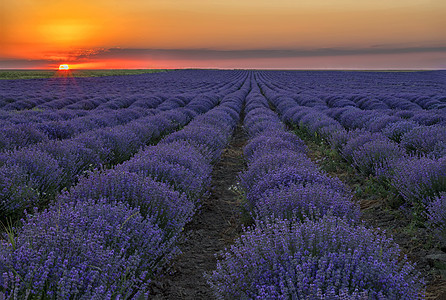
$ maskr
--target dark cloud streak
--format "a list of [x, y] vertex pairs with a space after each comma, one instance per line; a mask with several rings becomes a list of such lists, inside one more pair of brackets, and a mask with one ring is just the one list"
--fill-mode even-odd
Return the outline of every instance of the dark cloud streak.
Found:
[[379, 47], [358, 49], [327, 48], [313, 49], [259, 49], [237, 50], [190, 49], [153, 49], [119, 48], [112, 48], [87, 56], [81, 56], [78, 58], [105, 58], [109, 59], [126, 58], [140, 58], [194, 60], [210, 60], [233, 59], [289, 58], [298, 57], [344, 56], [355, 55], [403, 54], [433, 52], [446, 52], [446, 46], [438, 46], [436, 47], [419, 47], [389, 48]]
[[[133, 48], [107, 48], [83, 49], [68, 53], [69, 61], [82, 63], [83, 62], [92, 62], [100, 60], [134, 60], [147, 61], [151, 60], [160, 61], [201, 61], [205, 62], [231, 60], [293, 58], [356, 56], [363, 55], [387, 55], [431, 53], [442, 53], [446, 54], [446, 46], [443, 45], [437, 46], [416, 47], [412, 46], [401, 47], [394, 46], [376, 45], [371, 47], [354, 49], [342, 48], [297, 49], [258, 49], [236, 50], [194, 49], [155, 49]], [[37, 66], [43, 66], [62, 62], [58, 60], [44, 59], [37, 60], [13, 59], [0, 59], [0, 68], [33, 68]]]

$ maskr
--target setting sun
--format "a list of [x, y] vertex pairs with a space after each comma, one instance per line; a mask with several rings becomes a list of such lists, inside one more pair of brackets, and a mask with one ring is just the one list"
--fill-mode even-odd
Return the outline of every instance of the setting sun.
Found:
[[59, 70], [69, 70], [70, 69], [68, 64], [63, 64], [59, 65]]

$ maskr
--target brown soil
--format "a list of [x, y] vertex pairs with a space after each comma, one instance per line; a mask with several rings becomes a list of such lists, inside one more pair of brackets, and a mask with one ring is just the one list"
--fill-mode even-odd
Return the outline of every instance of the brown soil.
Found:
[[216, 265], [215, 254], [230, 246], [241, 233], [240, 204], [236, 195], [230, 188], [236, 183], [238, 173], [244, 169], [244, 162], [242, 157], [243, 149], [247, 141], [247, 137], [240, 123], [235, 131], [228, 147], [223, 151], [221, 159], [214, 167], [212, 175], [211, 195], [203, 200], [201, 208], [196, 214], [191, 222], [185, 227], [184, 234], [185, 239], [180, 243], [181, 255], [173, 262], [169, 273], [160, 278], [154, 285], [153, 289], [154, 299], [215, 299], [203, 275], [215, 269]]

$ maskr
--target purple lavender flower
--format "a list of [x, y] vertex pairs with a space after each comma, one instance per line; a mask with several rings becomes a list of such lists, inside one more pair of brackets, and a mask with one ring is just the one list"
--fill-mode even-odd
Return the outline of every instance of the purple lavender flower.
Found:
[[341, 150], [341, 154], [347, 161], [352, 162], [353, 160], [353, 153], [359, 148], [365, 144], [372, 141], [384, 141], [389, 140], [385, 136], [380, 133], [373, 133], [366, 131], [357, 130], [353, 131], [350, 131], [347, 138], [348, 140], [342, 148]]
[[31, 208], [39, 203], [40, 196], [38, 188], [38, 183], [28, 176], [25, 170], [21, 167], [17, 165], [4, 165], [0, 167], [0, 215], [5, 218], [10, 216], [21, 215], [25, 208]]
[[43, 132], [37, 129], [35, 125], [29, 124], [24, 125], [20, 124], [1, 128], [0, 135], [0, 150], [11, 150], [46, 141], [48, 140], [48, 136]]
[[210, 183], [211, 166], [209, 164], [209, 158], [204, 157], [198, 149], [186, 141], [179, 140], [177, 141], [161, 143], [155, 146], [148, 147], [133, 157], [132, 159], [117, 167], [117, 171], [126, 171], [139, 174], [143, 176], [148, 176], [157, 181], [164, 182], [171, 185], [176, 189], [185, 193], [195, 201], [200, 197], [205, 194]]
[[317, 111], [312, 112], [307, 114], [300, 119], [299, 126], [300, 127], [308, 131], [309, 134], [314, 135], [323, 133], [324, 128], [329, 127], [335, 128], [339, 130], [343, 128], [341, 124], [337, 121], [333, 119], [325, 114]]
[[168, 233], [169, 236], [178, 234], [189, 220], [195, 208], [193, 203], [188, 200], [185, 194], [181, 194], [173, 189], [168, 185], [161, 182], [157, 182], [148, 177], [143, 177], [137, 174], [119, 170], [109, 170], [105, 172], [92, 172], [80, 179], [76, 186], [72, 187], [70, 191], [59, 196], [58, 200], [62, 202], [85, 201], [92, 199], [105, 199], [109, 202], [124, 202], [134, 208], [139, 207], [142, 215], [147, 216]]
[[259, 180], [256, 183], [251, 189], [246, 191], [248, 211], [249, 211], [254, 207], [256, 203], [263, 195], [266, 191], [274, 189], [283, 188], [290, 185], [297, 184], [304, 186], [319, 184], [325, 185], [330, 188], [342, 194], [348, 194], [349, 192], [347, 187], [337, 178], [330, 177], [319, 171], [315, 171], [314, 167], [292, 166], [285, 165], [285, 166], [271, 170], [267, 173]]
[[426, 213], [428, 223], [435, 232], [441, 241], [446, 243], [446, 192], [443, 192], [432, 200], [427, 201], [430, 202], [427, 206]]
[[224, 147], [228, 142], [230, 137], [222, 130], [214, 126], [205, 124], [199, 125], [198, 124], [194, 126], [188, 126], [180, 131], [170, 134], [166, 138], [162, 140], [162, 143], [169, 143], [177, 141], [183, 141], [194, 142], [198, 144], [207, 149], [211, 152], [212, 158], [214, 161], [219, 158]]
[[403, 120], [388, 124], [382, 131], [383, 134], [390, 139], [398, 143], [400, 142], [403, 135], [418, 126], [417, 125], [414, 121]]
[[420, 124], [420, 125], [429, 126], [442, 123], [446, 120], [446, 118], [444, 114], [438, 113], [435, 111], [417, 111], [411, 119], [411, 120], [416, 122]]
[[446, 191], [446, 157], [439, 159], [440, 160], [425, 158], [412, 158], [403, 159], [396, 161], [393, 167], [393, 172], [390, 183], [407, 202], [413, 204], [424, 204], [422, 203], [424, 199], [431, 199]]
[[109, 293], [125, 299], [145, 292], [150, 281], [178, 250], [168, 240], [164, 240], [162, 232], [151, 220], [141, 216], [138, 209], [131, 209], [121, 203], [109, 204], [104, 201], [88, 201], [55, 205], [46, 210], [27, 215], [22, 228], [18, 229], [13, 243], [0, 240], [0, 272], [2, 276], [0, 280], [0, 290], [8, 297], [12, 295], [22, 298], [29, 294], [32, 297], [70, 299], [82, 297], [91, 299], [102, 298]]
[[330, 216], [326, 216], [316, 221], [309, 220], [303, 223], [277, 219], [264, 222], [258, 220], [255, 227], [246, 231], [236, 242], [219, 257], [216, 270], [207, 275], [208, 282], [219, 299], [322, 299], [326, 297], [330, 299], [358, 299], [366, 294], [368, 299], [417, 299], [421, 296], [423, 281], [412, 265], [401, 254], [398, 246], [382, 232], [368, 229], [363, 226], [351, 225], [343, 219]]
[[380, 109], [380, 110], [384, 109], [388, 109], [389, 107], [386, 103], [380, 100], [373, 97], [363, 97], [362, 99], [358, 99], [356, 102], [359, 108], [366, 110], [376, 110]]
[[366, 143], [361, 146], [354, 151], [352, 156], [353, 164], [359, 171], [365, 175], [376, 175], [377, 168], [379, 168], [381, 173], [385, 169], [390, 168], [394, 161], [398, 159], [404, 158], [406, 155], [405, 150], [393, 142], [386, 140], [379, 139], [377, 140], [373, 140]]
[[394, 116], [389, 116], [384, 114], [371, 119], [370, 119], [367, 125], [367, 129], [371, 132], [382, 132], [383, 129], [387, 126], [394, 123], [401, 121], [402, 119], [398, 117]]
[[99, 156], [95, 153], [77, 140], [66, 140], [62, 141], [53, 141], [43, 144], [38, 144], [36, 147], [46, 152], [56, 159], [58, 164], [63, 171], [62, 178], [60, 185], [62, 187], [71, 187], [76, 181], [78, 176], [80, 176], [85, 172], [100, 167], [101, 163]]
[[352, 132], [355, 132], [359, 134], [358, 130], [348, 132], [348, 131], [344, 129], [339, 129], [341, 130], [336, 130], [326, 137], [326, 140], [331, 147], [339, 153], [341, 152], [341, 150], [345, 145], [352, 137]]
[[[63, 176], [62, 170], [55, 159], [47, 153], [35, 147], [31, 148], [24, 148], [16, 151], [8, 153], [6, 161], [4, 163], [3, 175], [10, 174], [13, 169], [18, 173], [9, 178], [4, 177], [1, 181], [3, 186], [8, 183], [12, 185], [6, 188], [15, 195], [17, 191], [24, 196], [27, 195], [31, 198], [24, 198], [21, 200], [14, 197], [11, 199], [1, 199], [2, 203], [8, 207], [20, 207], [25, 208], [31, 204], [38, 206], [40, 201], [50, 199], [59, 191]], [[9, 201], [20, 201], [23, 203], [14, 203], [10, 206]], [[35, 203], [36, 195], [39, 200]], [[15, 211], [20, 214], [22, 211]], [[10, 195], [7, 192], [5, 196]], [[14, 191], [15, 188], [19, 190]]]
[[288, 132], [272, 130], [269, 130], [264, 133], [250, 140], [248, 144], [244, 147], [244, 155], [247, 160], [250, 161], [254, 160], [261, 156], [265, 153], [267, 153], [273, 150], [275, 153], [279, 153], [281, 151], [289, 150], [306, 154], [308, 150], [304, 142], [294, 134]]
[[[308, 169], [313, 169], [316, 173], [317, 168], [314, 164], [305, 154], [286, 149], [279, 152], [265, 151], [258, 155], [249, 162], [247, 170], [243, 172], [239, 175], [239, 180], [242, 187], [248, 191], [252, 189], [254, 185], [268, 173], [276, 169], [289, 166], [299, 166]], [[258, 150], [255, 154], [259, 152]]]
[[299, 184], [290, 184], [289, 186], [281, 187], [275, 189], [271, 189], [266, 192], [257, 200], [254, 210], [254, 217], [263, 220], [271, 218], [292, 219], [297, 217], [302, 221], [308, 218], [313, 220], [322, 217], [327, 214], [331, 214], [335, 216], [342, 217], [350, 222], [354, 223], [358, 222], [360, 217], [359, 206], [353, 203], [351, 195], [344, 193], [340, 193], [325, 185], [321, 184], [315, 184], [306, 186]]
[[419, 155], [426, 155], [435, 158], [439, 158], [446, 154], [446, 126], [420, 126], [414, 128], [406, 133], [402, 136], [400, 144], [410, 152]]

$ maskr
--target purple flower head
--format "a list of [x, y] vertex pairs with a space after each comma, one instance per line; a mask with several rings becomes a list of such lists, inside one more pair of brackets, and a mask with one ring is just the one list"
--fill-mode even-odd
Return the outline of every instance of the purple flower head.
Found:
[[446, 126], [420, 126], [414, 128], [403, 135], [401, 139], [401, 145], [405, 148], [410, 152], [419, 155], [425, 155], [430, 156], [434, 158], [439, 158], [446, 154]]
[[410, 131], [414, 128], [418, 126], [417, 125], [414, 121], [403, 120], [388, 124], [382, 131], [383, 134], [390, 139], [398, 143], [401, 141], [402, 136], [406, 133]]
[[17, 148], [26, 147], [26, 146], [36, 144], [40, 142], [44, 142], [48, 140], [48, 136], [41, 130], [38, 129], [35, 125], [31, 124], [21, 124], [17, 125], [14, 125], [1, 128], [0, 135], [0, 150], [12, 150]]
[[69, 202], [86, 201], [92, 199], [105, 199], [110, 203], [118, 201], [126, 203], [134, 208], [140, 208], [141, 214], [153, 220], [161, 228], [165, 230], [168, 236], [178, 234], [189, 220], [194, 210], [194, 204], [188, 200], [185, 194], [181, 194], [173, 189], [168, 185], [164, 183], [155, 181], [149, 177], [143, 177], [137, 174], [119, 170], [109, 170], [105, 172], [92, 172], [80, 179], [77, 185], [71, 188], [69, 192], [59, 196], [59, 202]]
[[405, 157], [406, 155], [405, 150], [395, 143], [388, 140], [379, 139], [367, 142], [355, 150], [353, 152], [352, 158], [353, 164], [359, 171], [365, 175], [369, 175], [371, 174], [376, 175], [377, 169], [381, 172], [391, 167], [394, 161]]
[[302, 221], [308, 219], [315, 219], [320, 218], [329, 213], [335, 216], [342, 217], [353, 223], [358, 222], [360, 217], [359, 206], [353, 203], [351, 196], [337, 191], [322, 184], [316, 184], [304, 186], [300, 184], [291, 184], [288, 186], [280, 187], [266, 191], [256, 202], [254, 210], [254, 217], [264, 220], [271, 218], [292, 219], [297, 217]]
[[248, 161], [252, 161], [256, 159], [266, 153], [273, 151], [278, 154], [281, 151], [289, 150], [302, 153], [307, 153], [308, 149], [302, 140], [295, 135], [291, 133], [280, 131], [268, 131], [250, 140], [248, 144], [244, 147], [244, 156]]
[[256, 153], [256, 157], [248, 165], [248, 169], [239, 175], [239, 180], [242, 187], [248, 191], [252, 189], [254, 185], [268, 173], [276, 169], [289, 166], [299, 166], [316, 171], [317, 169], [313, 162], [303, 153], [285, 149], [279, 152], [264, 151], [261, 156]]
[[366, 131], [361, 131], [352, 131], [348, 133], [350, 137], [341, 150], [341, 154], [344, 158], [350, 162], [352, 162], [353, 158], [354, 151], [355, 151], [362, 146], [367, 143], [373, 141], [384, 141], [389, 140], [385, 136], [380, 133], [373, 133]]
[[391, 177], [391, 184], [408, 203], [416, 204], [417, 203], [421, 204], [426, 199], [430, 199], [437, 196], [442, 192], [446, 192], [446, 157], [442, 158], [438, 160], [426, 158], [412, 158], [403, 159], [396, 161], [393, 167], [393, 173]]
[[443, 243], [446, 243], [446, 192], [442, 192], [440, 195], [431, 200], [425, 201], [429, 203], [427, 206], [427, 220], [429, 225], [435, 232], [439, 238]]
[[141, 216], [138, 209], [132, 209], [121, 203], [110, 204], [103, 201], [86, 201], [82, 202], [59, 204], [41, 212], [36, 212], [32, 215], [27, 215], [23, 227], [18, 230], [14, 245], [4, 240], [0, 241], [0, 259], [5, 262], [1, 267], [0, 285], [7, 298], [13, 294], [21, 298], [28, 294], [34, 297], [68, 299], [81, 297], [90, 299], [103, 298], [106, 293], [114, 294], [121, 298], [126, 298], [146, 290], [149, 282], [178, 250], [168, 241], [163, 240], [163, 233], [151, 220]]
[[257, 222], [255, 227], [246, 231], [236, 242], [218, 258], [216, 270], [207, 275], [208, 282], [218, 298], [225, 299], [344, 299], [364, 299], [364, 293], [367, 299], [419, 299], [422, 291], [423, 280], [406, 258], [402, 256], [397, 245], [382, 232], [351, 224], [342, 219], [331, 216], [325, 216], [317, 221], [295, 222], [280, 219]]
[[394, 116], [382, 115], [374, 118], [370, 120], [367, 126], [367, 130], [371, 132], [382, 132], [383, 129], [387, 126], [401, 121], [401, 118]]
[[0, 167], [0, 215], [4, 218], [16, 215], [21, 215], [26, 208], [31, 208], [39, 203], [39, 196], [38, 183], [28, 176], [25, 170], [21, 167], [17, 165], [4, 165]]
[[305, 186], [317, 184], [325, 185], [329, 188], [342, 194], [348, 194], [349, 192], [347, 187], [337, 178], [330, 177], [319, 171], [315, 171], [314, 167], [294, 166], [286, 166], [285, 166], [272, 170], [265, 174], [246, 194], [247, 200], [248, 211], [254, 207], [256, 203], [263, 195], [263, 194], [269, 190], [287, 187], [287, 186], [295, 184]]

